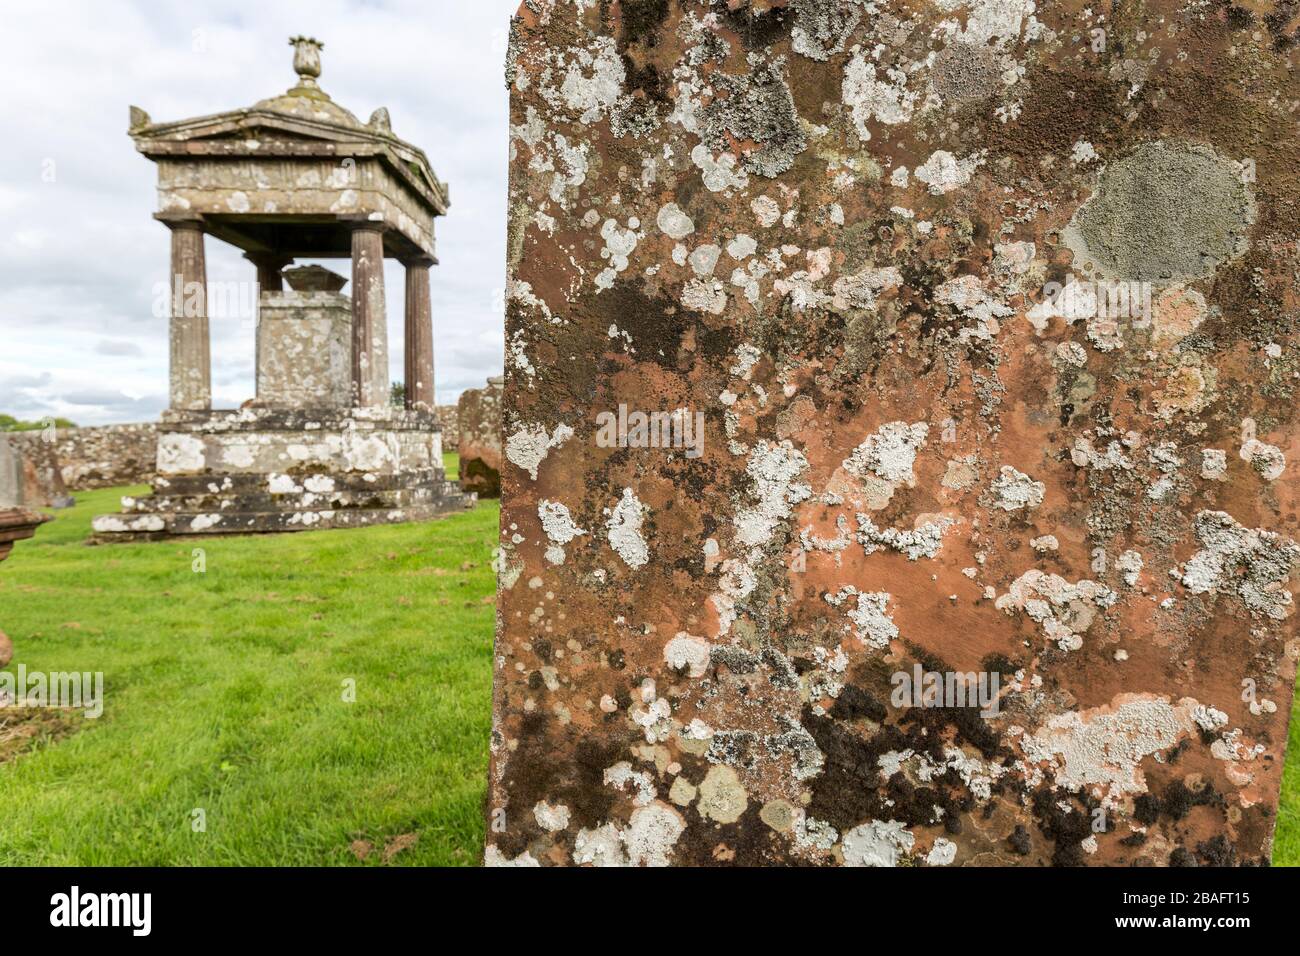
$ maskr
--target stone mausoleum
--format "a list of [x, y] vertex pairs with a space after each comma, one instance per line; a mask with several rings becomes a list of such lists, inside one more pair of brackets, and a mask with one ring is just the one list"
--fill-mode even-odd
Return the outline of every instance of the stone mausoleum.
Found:
[[[435, 262], [435, 219], [448, 211], [448, 186], [436, 177], [424, 152], [393, 134], [386, 109], [377, 109], [364, 124], [319, 87], [321, 42], [298, 36], [291, 40], [298, 83], [287, 92], [242, 109], [180, 121], [154, 122], [144, 111], [132, 106], [129, 132], [138, 150], [158, 166], [159, 219], [171, 232], [170, 403], [159, 426], [157, 469], [152, 495], [123, 499], [123, 513], [96, 517], [93, 527], [100, 541], [128, 537], [302, 530], [418, 520], [474, 504], [443, 473], [441, 429], [435, 409], [429, 275]], [[209, 235], [237, 246], [257, 271], [256, 397], [237, 410], [212, 408], [205, 242]], [[405, 266], [405, 400], [402, 409], [390, 404], [383, 260], [394, 256]], [[351, 259], [350, 280], [318, 265], [291, 267], [297, 259]]]

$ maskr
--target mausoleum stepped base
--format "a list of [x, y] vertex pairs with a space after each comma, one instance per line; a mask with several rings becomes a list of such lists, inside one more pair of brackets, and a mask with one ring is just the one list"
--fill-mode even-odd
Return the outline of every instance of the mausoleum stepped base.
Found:
[[436, 418], [426, 413], [392, 409], [290, 410], [248, 408], [237, 411], [168, 413], [160, 430], [157, 474], [150, 495], [122, 498], [122, 513], [94, 518], [95, 542], [150, 539], [172, 536], [282, 532], [426, 520], [474, 506], [476, 498], [446, 480], [441, 455], [441, 434]]

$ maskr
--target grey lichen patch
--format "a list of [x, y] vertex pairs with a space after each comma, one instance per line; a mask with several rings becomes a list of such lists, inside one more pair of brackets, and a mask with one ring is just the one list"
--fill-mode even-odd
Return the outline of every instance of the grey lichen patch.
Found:
[[1072, 583], [1058, 575], [1033, 569], [1024, 573], [1011, 584], [1006, 594], [996, 598], [995, 607], [1009, 614], [1018, 608], [1040, 625], [1044, 635], [1063, 651], [1079, 650], [1083, 643], [1083, 636], [1099, 613], [1112, 606], [1119, 599], [1117, 594], [1099, 583], [1085, 579]]
[[861, 19], [862, 11], [857, 0], [796, 0], [793, 4], [795, 20], [791, 35], [792, 47], [795, 52], [818, 61], [826, 61], [833, 55], [843, 51], [849, 37]]
[[998, 54], [989, 46], [979, 46], [964, 42], [954, 42], [935, 53], [930, 80], [936, 94], [945, 101], [970, 102], [985, 99], [1000, 87], [1002, 68]]
[[880, 867], [896, 867], [912, 848], [915, 841], [914, 835], [902, 823], [895, 820], [885, 821], [873, 820], [856, 827], [845, 834], [842, 847], [845, 866]]
[[1246, 528], [1223, 511], [1202, 511], [1196, 516], [1195, 531], [1203, 547], [1188, 560], [1181, 573], [1172, 572], [1192, 594], [1232, 592], [1237, 595], [1252, 615], [1280, 619], [1288, 616], [1292, 606], [1292, 594], [1284, 587], [1300, 558], [1300, 546], [1276, 533]]
[[742, 164], [747, 171], [773, 179], [793, 167], [796, 156], [807, 148], [807, 140], [796, 111], [790, 89], [781, 73], [782, 59], [769, 62], [754, 53], [749, 56], [751, 72], [742, 76], [716, 74], [713, 82], [721, 94], [704, 109], [703, 139], [714, 152], [728, 152], [733, 146], [730, 138], [758, 145], [742, 152]]
[[635, 570], [645, 565], [649, 560], [648, 546], [642, 533], [642, 526], [648, 510], [630, 488], [624, 488], [622, 496], [605, 524], [610, 545], [629, 567]]
[[915, 561], [922, 557], [935, 558], [942, 547], [944, 534], [953, 523], [953, 519], [940, 515], [936, 520], [919, 522], [915, 529], [879, 528], [866, 514], [856, 514], [859, 527], [856, 537], [868, 556], [883, 547], [891, 548], [907, 556], [909, 560]]
[[1246, 252], [1248, 230], [1255, 220], [1255, 203], [1240, 166], [1203, 146], [1156, 142], [1143, 145], [1122, 159], [1106, 167], [1090, 200], [1077, 212], [1062, 236], [1075, 255], [1076, 266], [1092, 267], [1105, 279], [1162, 283], [1207, 276], [1222, 264]]
[[927, 423], [919, 422], [909, 425], [905, 422], [897, 421], [885, 424], [873, 434], [867, 437], [843, 463], [843, 467], [852, 474], [863, 476], [869, 471], [886, 481], [897, 482], [914, 480], [913, 468], [919, 448], [925, 443], [929, 430]]
[[764, 744], [772, 756], [788, 754], [793, 756], [793, 766], [791, 772], [796, 780], [807, 780], [820, 774], [825, 764], [825, 756], [818, 748], [814, 739], [808, 731], [797, 722], [787, 717], [777, 717], [782, 729], [781, 733], [769, 735], [764, 738]]
[[890, 595], [886, 592], [861, 592], [852, 586], [846, 586], [834, 593], [827, 593], [824, 598], [830, 606], [838, 607], [845, 605], [849, 598], [856, 597], [856, 605], [848, 604], [847, 615], [852, 623], [854, 636], [869, 646], [884, 649], [888, 648], [891, 640], [899, 638], [899, 630], [888, 613], [887, 605]]
[[713, 765], [698, 788], [699, 798], [697, 808], [702, 815], [719, 823], [734, 823], [745, 811], [748, 805], [748, 800], [746, 792], [734, 770], [724, 765]]

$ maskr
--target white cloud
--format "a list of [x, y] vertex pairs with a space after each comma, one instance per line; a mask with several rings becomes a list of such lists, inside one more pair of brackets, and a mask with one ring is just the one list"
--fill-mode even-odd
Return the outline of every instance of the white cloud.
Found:
[[[334, 99], [364, 120], [376, 107], [388, 107], [396, 134], [424, 149], [439, 177], [451, 184], [452, 209], [438, 224], [439, 265], [431, 273], [438, 400], [444, 403], [502, 370], [503, 317], [492, 303], [504, 275], [508, 106], [503, 77], [505, 40], [516, 0], [438, 1], [294, 0], [205, 0], [172, 6], [146, 2], [71, 0], [58, 4], [9, 4], [0, 43], [0, 122], [10, 133], [0, 157], [0, 411], [28, 417], [57, 413], [87, 424], [155, 418], [164, 403], [167, 385], [167, 322], [152, 315], [152, 287], [168, 267], [167, 229], [153, 220], [156, 167], [136, 153], [126, 133], [128, 105], [138, 105], [160, 122], [244, 107], [294, 85], [288, 36], [305, 33], [325, 42], [321, 85]], [[214, 402], [235, 407], [253, 392], [253, 335], [249, 322], [214, 320], [212, 330]], [[394, 261], [386, 267], [392, 376], [402, 376], [402, 271]], [[237, 249], [208, 238], [209, 281], [248, 280], [253, 270]], [[323, 263], [346, 273], [346, 261]]]

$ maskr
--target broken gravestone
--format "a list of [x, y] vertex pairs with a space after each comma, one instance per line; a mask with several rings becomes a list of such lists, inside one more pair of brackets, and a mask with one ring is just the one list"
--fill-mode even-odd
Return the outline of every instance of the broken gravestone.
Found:
[[501, 401], [504, 380], [500, 377], [491, 377], [484, 389], [471, 389], [463, 392], [458, 402], [456, 419], [459, 431], [459, 472], [462, 491], [477, 493], [480, 498], [500, 497], [500, 471], [502, 466]]
[[31, 508], [53, 507], [58, 508], [70, 507], [75, 503], [64, 483], [58, 452], [52, 440], [48, 440], [43, 430], [0, 435], [0, 508], [26, 507]]
[[1247, 7], [1155, 1], [1111, 17], [1100, 8], [995, 0], [917, 4], [814, 0], [592, 4], [529, 0], [511, 26], [512, 166], [500, 578], [486, 861], [513, 864], [1177, 865], [1259, 863], [1270, 857], [1299, 643], [1295, 632], [1296, 498], [1300, 195], [1294, 19], [1255, 16]]
[[[53, 519], [50, 516], [25, 508], [0, 508], [0, 564], [8, 557], [13, 548], [15, 542], [32, 537], [39, 525]], [[13, 646], [9, 637], [0, 629], [0, 667], [8, 666], [13, 654]]]

